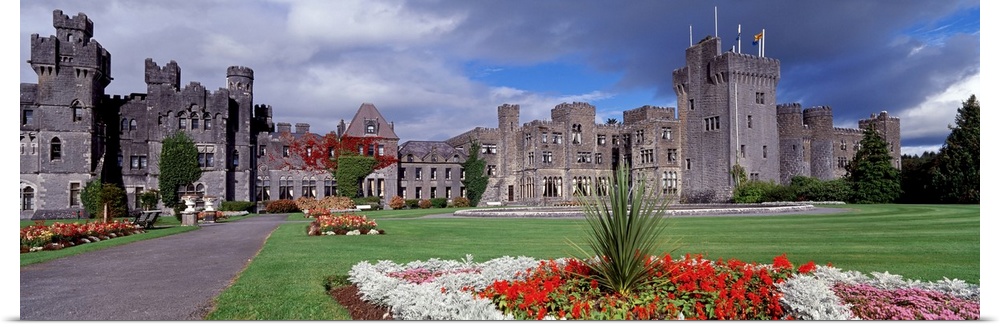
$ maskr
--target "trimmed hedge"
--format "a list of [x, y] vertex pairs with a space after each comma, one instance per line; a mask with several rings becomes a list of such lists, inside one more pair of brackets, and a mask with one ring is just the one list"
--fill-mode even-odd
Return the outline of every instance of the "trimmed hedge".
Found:
[[430, 201], [432, 206], [438, 208], [446, 208], [448, 204], [448, 199], [446, 198], [431, 198]]
[[280, 199], [267, 202], [265, 206], [265, 210], [269, 213], [287, 213], [298, 212], [300, 211], [297, 205], [294, 200], [286, 199]]
[[220, 206], [219, 211], [250, 211], [255, 206], [255, 202], [245, 201], [223, 201]]

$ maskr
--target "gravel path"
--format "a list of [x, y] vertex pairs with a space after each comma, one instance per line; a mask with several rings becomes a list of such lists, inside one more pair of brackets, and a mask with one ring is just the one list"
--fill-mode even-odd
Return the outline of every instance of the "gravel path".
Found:
[[189, 232], [138, 242], [22, 267], [20, 274], [20, 320], [200, 320], [211, 308], [213, 299], [232, 282], [262, 247], [269, 234], [286, 219], [286, 215], [262, 215], [227, 223], [201, 224], [202, 228]]

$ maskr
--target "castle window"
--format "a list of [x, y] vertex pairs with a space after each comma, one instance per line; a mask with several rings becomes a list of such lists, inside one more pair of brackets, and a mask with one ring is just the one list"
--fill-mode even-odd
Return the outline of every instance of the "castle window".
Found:
[[384, 145], [378, 145], [378, 156], [384, 156], [385, 152], [385, 150]]
[[553, 133], [553, 143], [556, 144], [562, 144], [563, 134], [561, 133]]
[[531, 144], [532, 139], [532, 135], [530, 133], [526, 133], [528, 134], [525, 134], [524, 143], [525, 146], [527, 146]]
[[290, 156], [290, 150], [289, 146], [283, 146], [282, 149], [282, 156], [286, 158]]
[[578, 152], [578, 156], [577, 163], [591, 163], [592, 161], [592, 153], [590, 152]]
[[374, 156], [375, 152], [375, 145], [373, 144], [369, 144], [367, 150], [368, 148], [367, 155], [370, 156]]
[[693, 111], [694, 109], [695, 111], [695, 103], [694, 99], [689, 99], [689, 110]]
[[375, 124], [370, 122], [367, 124], [366, 125], [366, 129], [365, 133], [368, 134], [375, 134], [376, 132]]
[[69, 189], [70, 194], [69, 203], [71, 207], [75, 207], [80, 206], [81, 202], [81, 183], [77, 182], [71, 182]]
[[603, 162], [603, 157], [602, 153], [595, 153], [595, 158], [596, 164], [602, 164]]
[[292, 191], [293, 183], [285, 177], [281, 177], [279, 181], [279, 199], [292, 199], [293, 196]]
[[762, 151], [763, 158], [767, 158], [767, 146], [763, 146]]
[[661, 136], [662, 139], [671, 140], [672, 138], [672, 129], [669, 127], [662, 127]]
[[[464, 168], [460, 168], [460, 178], [463, 182], [465, 180], [466, 176], [466, 174]], [[464, 187], [463, 189], [462, 196], [466, 196], [464, 194]]]
[[598, 134], [597, 137], [597, 145], [606, 145], [606, 135], [602, 134]]
[[73, 122], [80, 121], [83, 119], [83, 109], [79, 107], [73, 107]]
[[430, 179], [432, 180], [436, 180], [437, 178], [437, 168], [431, 168], [430, 171]]
[[496, 176], [497, 168], [496, 170], [496, 165], [488, 165], [487, 168], [487, 175], [490, 176]]
[[548, 134], [547, 132], [543, 132], [542, 135], [542, 143], [547, 143], [548, 139]]
[[710, 131], [719, 130], [720, 128], [720, 120], [719, 116], [715, 116], [713, 117], [705, 118], [705, 123], [706, 131]]
[[655, 162], [653, 149], [647, 149], [643, 150], [640, 150], [640, 163], [653, 163]]
[[552, 152], [550, 151], [543, 151], [542, 154], [542, 163], [552, 163]]
[[233, 168], [237, 168], [239, 165], [239, 152], [238, 150], [234, 150], [233, 152], [232, 159], [232, 166]]
[[740, 155], [742, 158], [746, 158], [745, 145], [740, 145]]
[[644, 130], [640, 130], [642, 129], [636, 131], [636, 140], [637, 144], [640, 144], [644, 142]]
[[141, 169], [146, 168], [147, 161], [146, 156], [130, 156], [130, 168], [135, 169]]
[[203, 145], [198, 147], [198, 157], [199, 167], [205, 168], [209, 168], [214, 167], [214, 159], [215, 145]]
[[21, 191], [21, 210], [34, 210], [34, 189], [29, 186], [25, 186]]
[[575, 144], [580, 144], [582, 140], [581, 137], [582, 129], [582, 125], [578, 124], [573, 124], [572, 129], [572, 143]]
[[258, 177], [256, 183], [256, 200], [261, 201], [266, 201], [270, 200], [269, 193], [269, 179], [267, 182], [263, 179]]
[[301, 187], [302, 193], [301, 197], [311, 198], [315, 198], [316, 194], [316, 183], [315, 179], [307, 179], [303, 178], [301, 182]]
[[191, 123], [191, 129], [198, 129], [200, 128], [199, 124], [199, 120], [197, 115], [196, 113], [192, 113], [190, 117]]
[[129, 130], [136, 130], [137, 128], [137, 124], [136, 120], [132, 119], [129, 122]]
[[61, 160], [62, 151], [61, 150], [61, 142], [59, 138], [54, 138], [51, 140], [50, 147], [50, 160]]
[[415, 180], [421, 180], [422, 178], [422, 168], [418, 167], [416, 168], [415, 169]]
[[450, 199], [452, 196], [452, 188], [450, 187], [446, 187], [445, 192], [445, 197]]
[[761, 92], [756, 92], [756, 96], [755, 101], [757, 104], [765, 104], [765, 93]]
[[437, 187], [431, 187], [430, 196], [432, 198], [436, 198], [437, 196]]
[[416, 187], [415, 188], [415, 195], [417, 199], [423, 198], [422, 197], [422, 187], [418, 187], [420, 186]]
[[749, 176], [751, 181], [759, 181], [760, 179], [759, 173], [750, 173]]
[[209, 130], [212, 129], [212, 117], [209, 115], [211, 114], [206, 113], [204, 116], [203, 121], [204, 119], [204, 128], [205, 130]]
[[123, 163], [123, 156], [120, 152], [117, 156], [117, 167], [121, 168]]
[[677, 159], [677, 149], [668, 149], [667, 152], [667, 161], [671, 163], [675, 162]]
[[452, 171], [451, 168], [445, 168], [445, 179], [447, 180], [451, 180], [452, 176], [451, 171]]
[[483, 144], [481, 151], [484, 154], [497, 154], [497, 145], [495, 144]]
[[21, 121], [22, 125], [28, 125], [33, 124], [33, 110], [27, 109], [22, 111]]
[[534, 165], [534, 158], [535, 160], [534, 152], [528, 152], [527, 159], [528, 162], [527, 163], [529, 166]]
[[406, 179], [406, 173], [407, 169], [405, 167], [401, 167], [399, 171], [399, 179]]
[[259, 157], [262, 157], [266, 155], [266, 144], [260, 144], [259, 146], [258, 144], [259, 153]]
[[691, 169], [691, 159], [686, 159], [686, 169], [689, 170]]
[[120, 131], [123, 132], [127, 130], [128, 130], [128, 119], [122, 119], [120, 125]]
[[840, 145], [840, 149], [843, 150], [847, 150], [847, 142], [845, 140], [841, 140]]
[[408, 154], [407, 157], [407, 162], [413, 162], [413, 158], [414, 158], [412, 154]]
[[747, 124], [748, 128], [752, 128], [753, 126], [752, 115], [748, 115], [747, 118]]
[[178, 119], [178, 128], [181, 129], [186, 129], [187, 127], [187, 122], [186, 118], [182, 117], [181, 117], [179, 118]]
[[334, 181], [329, 178], [325, 178], [324, 181], [324, 196], [327, 197], [334, 196], [335, 192], [336, 192], [336, 188], [334, 184]]

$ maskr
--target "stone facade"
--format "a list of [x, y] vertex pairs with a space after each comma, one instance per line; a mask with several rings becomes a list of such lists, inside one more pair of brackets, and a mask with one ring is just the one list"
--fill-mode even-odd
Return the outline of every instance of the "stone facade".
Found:
[[[409, 141], [400, 146], [392, 124], [371, 103], [362, 104], [349, 125], [342, 121], [331, 137], [377, 138], [377, 144], [359, 151], [366, 155], [400, 157], [400, 162], [378, 170], [362, 180], [362, 196], [380, 197], [385, 204], [394, 194], [408, 199], [464, 196], [461, 165], [473, 140], [481, 145], [480, 157], [486, 161], [489, 185], [481, 201], [531, 205], [551, 205], [572, 202], [575, 194], [602, 194], [607, 191], [612, 170], [623, 164], [631, 167], [633, 179], [645, 179], [650, 189], [682, 202], [728, 201], [735, 183], [730, 171], [739, 164], [751, 179], [788, 183], [793, 176], [811, 176], [823, 179], [841, 178], [858, 148], [863, 128], [873, 125], [888, 142], [895, 166], [900, 168], [900, 120], [883, 112], [858, 121], [858, 129], [834, 127], [832, 108], [775, 103], [780, 67], [779, 60], [721, 51], [721, 40], [711, 36], [685, 50], [686, 64], [672, 73], [678, 108], [645, 106], [623, 112], [622, 124], [595, 124], [596, 108], [588, 103], [563, 103], [551, 109], [551, 119], [520, 123], [520, 106], [508, 103], [497, 107], [497, 128], [477, 127], [444, 141]], [[260, 202], [282, 198], [321, 197], [336, 194], [336, 180], [327, 170], [305, 168], [288, 147], [306, 137], [324, 137], [309, 131], [309, 124], [272, 123], [272, 107], [253, 103], [254, 70], [236, 65], [226, 68], [226, 86], [211, 92], [196, 81], [182, 86], [180, 65], [172, 61], [162, 66], [148, 58], [145, 63], [145, 93], [107, 96], [104, 89], [111, 83], [110, 54], [93, 38], [93, 23], [83, 13], [70, 17], [57, 10], [52, 13], [56, 36], [31, 36], [31, 64], [39, 82], [20, 84], [20, 194], [22, 219], [64, 218], [82, 216], [81, 191], [86, 183], [96, 178], [123, 186], [131, 208], [137, 207], [136, 194], [158, 188], [159, 155], [164, 137], [183, 131], [196, 142], [204, 175], [196, 182], [177, 190], [235, 200]]]

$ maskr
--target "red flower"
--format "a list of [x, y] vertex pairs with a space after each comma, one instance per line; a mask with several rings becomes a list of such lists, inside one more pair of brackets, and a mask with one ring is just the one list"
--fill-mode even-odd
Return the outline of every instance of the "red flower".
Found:
[[801, 266], [798, 271], [800, 274], [804, 274], [813, 272], [816, 268], [816, 266], [814, 262], [813, 261], [809, 261], [809, 262]]
[[782, 255], [776, 257], [775, 256], [773, 265], [775, 268], [782, 269], [791, 269], [793, 268], [792, 264], [788, 261], [786, 254], [782, 254]]

